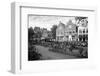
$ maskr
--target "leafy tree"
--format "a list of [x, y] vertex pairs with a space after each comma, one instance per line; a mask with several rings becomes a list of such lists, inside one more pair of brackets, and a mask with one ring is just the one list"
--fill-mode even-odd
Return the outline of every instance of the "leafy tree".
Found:
[[57, 25], [53, 25], [51, 29], [52, 37], [54, 39], [56, 39], [56, 33]]
[[28, 59], [29, 61], [36, 60], [40, 60], [42, 55], [37, 51], [35, 46], [29, 46], [28, 49]]
[[[80, 23], [83, 19], [87, 19], [87, 17], [75, 17], [76, 23], [76, 24], [80, 24]], [[81, 24], [87, 26], [88, 21], [86, 20]]]
[[36, 33], [40, 32], [40, 27], [34, 27], [34, 32]]
[[48, 31], [48, 38], [52, 38], [52, 32], [50, 31]]
[[42, 34], [42, 32], [40, 28], [41, 27], [34, 27], [34, 33], [35, 33], [34, 37], [37, 38], [41, 38]]
[[28, 42], [31, 43], [32, 36], [34, 35], [34, 31], [32, 27], [28, 28]]
[[85, 19], [88, 17], [75, 17], [75, 21], [76, 20], [82, 21], [80, 20]]

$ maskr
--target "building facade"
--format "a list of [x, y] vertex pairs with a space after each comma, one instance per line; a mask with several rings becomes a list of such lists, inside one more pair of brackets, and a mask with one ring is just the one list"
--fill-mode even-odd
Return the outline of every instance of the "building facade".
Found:
[[78, 30], [78, 41], [88, 41], [88, 24], [87, 17], [86, 19], [82, 19], [79, 23]]
[[49, 38], [48, 37], [48, 30], [44, 28], [43, 30], [42, 28], [42, 35], [41, 39]]
[[75, 23], [74, 25], [70, 19], [69, 21], [66, 25], [61, 22], [60, 21], [56, 30], [56, 40], [59, 41], [75, 41], [79, 38], [77, 38], [77, 34], [76, 27], [77, 27]]
[[64, 30], [65, 28], [65, 24], [64, 24], [61, 22], [60, 21], [56, 30], [56, 40], [59, 41], [64, 41], [65, 39], [64, 38], [65, 34]]

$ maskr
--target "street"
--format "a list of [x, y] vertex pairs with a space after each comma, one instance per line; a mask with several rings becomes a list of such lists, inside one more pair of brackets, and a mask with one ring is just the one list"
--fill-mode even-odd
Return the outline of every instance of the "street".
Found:
[[36, 44], [36, 48], [38, 52], [42, 55], [42, 59], [44, 60], [49, 59], [72, 59], [77, 58], [75, 56], [71, 56], [59, 53], [55, 52], [49, 51], [49, 47], [45, 47], [37, 45]]

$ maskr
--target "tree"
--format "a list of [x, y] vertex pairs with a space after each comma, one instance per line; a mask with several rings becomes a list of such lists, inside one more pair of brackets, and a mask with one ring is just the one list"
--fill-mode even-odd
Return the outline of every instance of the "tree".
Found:
[[40, 27], [34, 27], [34, 32], [36, 33], [40, 32]]
[[88, 17], [75, 17], [75, 21], [76, 20], [82, 21], [80, 20], [85, 19]]
[[87, 26], [88, 23], [87, 18], [88, 17], [75, 17], [76, 22], [77, 26], [79, 24], [83, 24], [81, 25]]
[[34, 31], [32, 27], [28, 28], [28, 42], [31, 43], [31, 40], [34, 34]]
[[42, 28], [41, 30], [42, 34], [42, 38], [47, 38], [48, 36], [48, 30], [46, 28]]
[[34, 27], [34, 33], [35, 33], [34, 37], [37, 38], [41, 38], [42, 34], [42, 32], [40, 28], [41, 27]]
[[52, 32], [50, 31], [48, 31], [48, 38], [52, 38]]
[[51, 29], [52, 37], [54, 39], [56, 39], [56, 33], [57, 25], [53, 25]]

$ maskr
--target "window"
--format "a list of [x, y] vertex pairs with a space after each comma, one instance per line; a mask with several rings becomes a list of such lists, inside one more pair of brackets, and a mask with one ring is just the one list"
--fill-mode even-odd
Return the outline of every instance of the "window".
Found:
[[68, 36], [65, 37], [68, 38]]
[[60, 33], [63, 34], [63, 32]]
[[70, 34], [73, 32], [69, 31], [69, 35]]
[[75, 33], [75, 31], [72, 32]]
[[72, 36], [72, 39], [75, 39], [75, 36]]
[[79, 30], [79, 33], [82, 33], [82, 30]]
[[88, 29], [87, 28], [86, 33], [88, 33]]
[[85, 33], [85, 29], [84, 28], [83, 33]]

